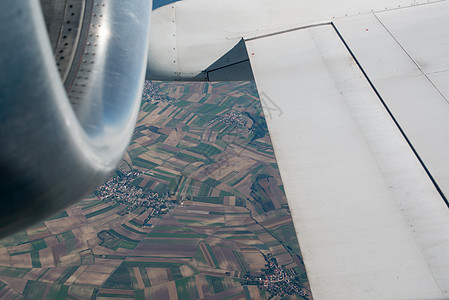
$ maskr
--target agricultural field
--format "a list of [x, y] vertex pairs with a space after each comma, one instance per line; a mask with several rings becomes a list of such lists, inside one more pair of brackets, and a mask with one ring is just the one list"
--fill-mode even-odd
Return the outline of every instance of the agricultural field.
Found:
[[204, 299], [265, 299], [273, 296], [262, 286], [251, 284], [247, 278], [264, 275], [269, 261], [275, 261], [290, 277], [301, 293], [287, 295], [282, 299], [312, 299], [296, 236], [258, 96], [254, 84], [246, 82], [222, 83], [181, 83], [147, 82], [135, 131], [130, 145], [122, 163], [116, 173], [94, 193], [76, 204], [27, 230], [0, 241], [0, 298], [15, 299]]

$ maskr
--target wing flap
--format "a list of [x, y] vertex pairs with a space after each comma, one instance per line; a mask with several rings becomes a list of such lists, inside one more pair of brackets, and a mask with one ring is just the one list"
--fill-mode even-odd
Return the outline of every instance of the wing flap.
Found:
[[438, 187], [444, 195], [449, 196], [449, 162], [447, 153], [449, 153], [449, 105], [448, 101], [449, 63], [449, 6], [447, 1], [438, 3], [337, 20], [335, 26], [371, 81], [428, 170]]
[[449, 260], [442, 254], [449, 252], [449, 216], [447, 208], [425, 171], [360, 69], [331, 24], [283, 33], [245, 41], [280, 170], [314, 297], [320, 299], [410, 299], [429, 298], [442, 299], [447, 296], [448, 285], [441, 267], [449, 268]]

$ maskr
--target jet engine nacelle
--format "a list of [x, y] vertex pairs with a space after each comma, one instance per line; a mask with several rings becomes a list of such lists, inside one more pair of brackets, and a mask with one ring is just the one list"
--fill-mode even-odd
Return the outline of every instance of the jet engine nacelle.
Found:
[[2, 47], [0, 55], [0, 195], [1, 199], [0, 220], [0, 238], [20, 230], [66, 207], [102, 183], [118, 165], [130, 140], [139, 108], [146, 67], [151, 6], [151, 0], [119, 0], [5, 0], [0, 5], [0, 43]]
[[252, 22], [251, 18], [245, 17], [245, 13], [249, 12], [247, 4], [248, 0], [242, 1], [233, 9], [222, 9], [226, 4], [222, 1], [199, 2], [194, 0], [184, 0], [154, 9], [152, 16], [148, 64], [146, 78], [151, 80], [184, 81], [218, 81], [253, 80], [253, 77], [245, 45], [242, 39], [241, 30], [245, 28], [245, 20]]

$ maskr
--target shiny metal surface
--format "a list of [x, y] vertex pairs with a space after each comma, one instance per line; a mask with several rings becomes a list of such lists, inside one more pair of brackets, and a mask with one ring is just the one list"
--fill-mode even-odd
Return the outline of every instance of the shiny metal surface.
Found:
[[65, 81], [75, 58], [77, 48], [81, 34], [85, 17], [86, 5], [86, 0], [67, 0], [63, 1], [59, 0], [40, 0], [41, 5], [45, 20], [48, 33], [54, 54], [55, 60], [60, 74], [63, 81]]
[[[152, 13], [149, 55], [147, 71], [147, 78], [151, 80], [183, 80], [187, 81], [208, 80], [204, 73], [211, 66], [223, 57], [228, 55], [242, 38], [248, 39], [318, 24], [328, 23], [341, 18], [381, 11], [394, 10], [398, 8], [411, 7], [441, 0], [342, 0], [338, 1], [322, 0], [307, 1], [300, 0], [184, 0], [182, 1], [163, 1], [171, 4], [156, 8]], [[211, 80], [242, 80], [242, 74], [247, 74], [244, 64], [231, 66], [221, 74], [213, 72]]]
[[59, 74], [38, 0], [5, 0], [0, 5], [0, 42], [2, 46], [0, 54], [0, 169], [1, 173], [0, 188], [1, 205], [0, 216], [0, 238], [24, 228], [66, 207], [96, 187], [114, 170], [129, 142], [138, 111], [146, 66], [151, 0], [132, 0], [87, 1], [82, 30], [88, 34], [80, 37], [67, 79], [67, 91]]

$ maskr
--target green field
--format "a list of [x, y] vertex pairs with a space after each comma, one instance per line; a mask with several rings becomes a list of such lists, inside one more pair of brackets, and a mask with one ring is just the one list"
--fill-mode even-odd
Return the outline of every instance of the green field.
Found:
[[184, 231], [182, 232], [188, 231], [192, 232], [192, 229], [188, 228], [188, 227], [170, 226], [164, 226], [160, 225], [162, 226], [158, 226], [153, 229], [152, 232], [167, 231]]
[[47, 248], [47, 245], [45, 241], [43, 240], [45, 239], [40, 239], [32, 241], [31, 242], [32, 246], [34, 250], [41, 250]]
[[132, 150], [128, 151], [128, 152], [132, 159], [133, 159], [144, 153], [148, 151], [148, 149], [142, 146], [140, 146]]
[[150, 239], [146, 239], [141, 243], [148, 244], [177, 244], [181, 245], [194, 244], [198, 244], [198, 240], [196, 239], [181, 239], [183, 240], [177, 239], [154, 239], [148, 238]]
[[180, 263], [160, 262], [150, 262], [152, 261], [146, 262], [140, 262], [124, 261], [121, 266], [121, 267], [125, 267], [129, 268], [134, 267], [141, 267], [160, 268], [178, 268], [183, 265]]
[[[139, 231], [125, 224], [121, 224], [122, 227], [128, 230], [137, 234], [147, 235], [146, 234], [148, 233], [140, 231]], [[140, 228], [140, 225], [139, 226]]]
[[110, 205], [112, 206], [108, 206], [102, 209], [89, 213], [85, 215], [86, 218], [90, 218], [104, 213], [109, 211], [115, 208], [118, 205]]
[[61, 242], [66, 241], [72, 239], [76, 238], [75, 237], [75, 236], [72, 231], [67, 231], [56, 235], [57, 239]]
[[64, 285], [52, 284], [51, 285], [47, 295], [47, 299], [67, 299], [67, 293], [69, 289], [69, 286]]
[[47, 219], [48, 220], [53, 220], [66, 217], [68, 216], [67, 212], [65, 210], [63, 211], [62, 211], [58, 213]]
[[206, 247], [213, 261], [216, 268], [219, 269], [220, 269], [218, 261], [213, 251], [212, 250], [212, 249], [209, 244], [205, 244]]
[[172, 238], [205, 238], [209, 235], [204, 234], [192, 233], [175, 233], [157, 232], [151, 232], [146, 236], [149, 237], [153, 237]]
[[0, 276], [5, 276], [17, 278], [21, 278], [25, 276], [31, 269], [29, 268], [24, 268], [4, 267], [0, 267]]
[[16, 234], [12, 235], [11, 235], [7, 237], [0, 240], [0, 245], [7, 247], [14, 246], [20, 244], [22, 244], [28, 241], [28, 236], [26, 232], [27, 231], [22, 231]]
[[201, 143], [197, 146], [189, 148], [189, 151], [200, 154], [206, 157], [210, 157], [217, 154], [222, 153], [220, 152], [222, 151], [215, 147], [204, 143]]
[[214, 288], [213, 289], [215, 293], [219, 293], [224, 291], [224, 287], [223, 284], [222, 279], [223, 278], [214, 276], [206, 275], [206, 279], [210, 286]]
[[39, 268], [43, 267], [41, 265], [39, 253], [38, 251], [33, 251], [31, 252], [31, 256], [32, 264], [33, 268]]
[[139, 240], [135, 240], [123, 235], [119, 233], [113, 229], [110, 229], [109, 232], [118, 237], [130, 243], [137, 244], [141, 241]]
[[135, 157], [134, 159], [133, 157], [133, 165], [138, 166], [136, 167], [141, 167], [149, 170], [154, 168], [158, 166], [158, 165], [154, 163], [147, 160], [143, 159], [139, 157]]
[[133, 249], [138, 245], [135, 243], [130, 243], [126, 241], [120, 241], [120, 243], [119, 243], [117, 248], [132, 249]]
[[175, 157], [181, 160], [191, 163], [199, 161], [202, 161], [202, 159], [189, 155], [180, 152], [176, 154]]
[[127, 268], [123, 266], [120, 266], [115, 270], [107, 280], [105, 283], [103, 287], [105, 288], [114, 289], [133, 289], [133, 286], [131, 280], [130, 274]]
[[198, 292], [196, 286], [195, 277], [188, 277], [176, 281], [176, 286], [178, 295], [178, 299], [198, 299], [199, 297]]
[[219, 196], [217, 197], [213, 197], [207, 196], [209, 197], [199, 196], [194, 196], [193, 199], [194, 201], [207, 203], [218, 204], [223, 204], [224, 198]]
[[28, 281], [25, 287], [23, 294], [27, 299], [41, 299], [47, 287], [47, 283], [35, 281]]

